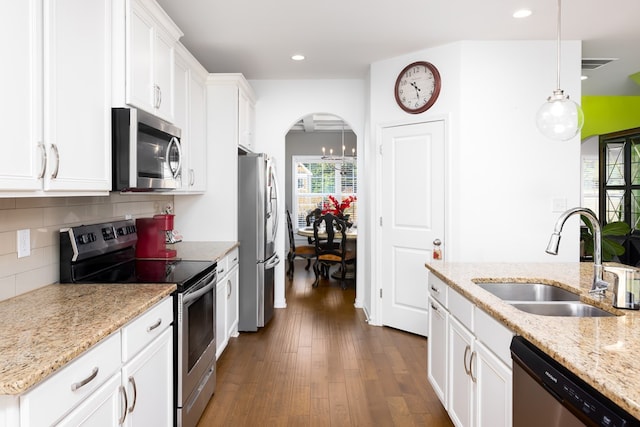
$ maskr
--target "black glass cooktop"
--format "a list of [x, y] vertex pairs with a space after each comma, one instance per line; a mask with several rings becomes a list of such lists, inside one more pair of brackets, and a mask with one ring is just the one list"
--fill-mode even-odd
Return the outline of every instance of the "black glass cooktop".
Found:
[[216, 263], [207, 261], [165, 260], [144, 260], [136, 259], [118, 265], [94, 274], [89, 275], [77, 281], [85, 283], [174, 283], [178, 285], [178, 290], [185, 287], [204, 276], [216, 268]]

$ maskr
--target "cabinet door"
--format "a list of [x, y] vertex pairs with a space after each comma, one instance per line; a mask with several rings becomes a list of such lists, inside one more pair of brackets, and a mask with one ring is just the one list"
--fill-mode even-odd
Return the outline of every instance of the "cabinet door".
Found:
[[473, 351], [474, 337], [465, 327], [450, 315], [449, 320], [449, 326], [448, 341], [450, 362], [448, 386], [449, 390], [448, 401], [448, 407], [449, 415], [455, 425], [459, 427], [468, 427], [473, 426], [473, 382], [469, 373], [471, 358]]
[[153, 76], [155, 88], [155, 102], [156, 114], [170, 122], [174, 122], [174, 70], [175, 46], [174, 41], [160, 31], [156, 30], [154, 34], [153, 45], [153, 60], [151, 65], [153, 69]]
[[111, 0], [44, 0], [44, 139], [48, 154], [48, 162], [44, 185], [44, 190], [99, 191], [109, 191], [111, 185]]
[[174, 124], [182, 130], [181, 139], [182, 155], [182, 174], [181, 185], [178, 191], [188, 191], [190, 180], [190, 163], [192, 156], [192, 151], [191, 134], [189, 124], [189, 118], [190, 114], [189, 107], [189, 88], [190, 72], [187, 62], [178, 55], [175, 60], [174, 107]]
[[227, 279], [227, 314], [226, 312], [227, 342], [229, 337], [234, 337], [238, 336], [238, 328], [239, 314], [238, 307], [239, 301], [238, 297], [239, 275], [239, 267], [236, 265], [230, 272]]
[[151, 17], [140, 7], [136, 1], [132, 1], [126, 31], [126, 97], [127, 103], [152, 113], [154, 112], [154, 100], [155, 94], [153, 76], [153, 70], [151, 66], [153, 55], [154, 23]]
[[483, 427], [510, 427], [512, 423], [512, 370], [480, 342], [476, 340], [474, 362], [472, 368], [473, 375], [476, 379], [475, 399], [475, 415], [476, 425]]
[[448, 315], [443, 306], [430, 297], [428, 311], [429, 319], [428, 346], [427, 365], [428, 378], [436, 394], [445, 408], [447, 408], [447, 382], [448, 354], [447, 341]]
[[217, 281], [216, 306], [216, 311], [215, 315], [216, 323], [216, 359], [218, 359], [226, 346], [228, 341], [226, 324], [227, 312], [227, 274]]
[[249, 151], [254, 151], [254, 131], [255, 109], [253, 102], [247, 94], [241, 89], [239, 89], [238, 100], [238, 129], [239, 145]]
[[74, 427], [78, 426], [97, 427], [114, 427], [119, 425], [119, 421], [123, 418], [126, 409], [123, 405], [123, 391], [120, 386], [121, 382], [121, 377], [119, 372], [92, 394], [68, 415], [61, 420], [57, 427]]
[[129, 362], [124, 365], [122, 371], [122, 385], [126, 391], [128, 405], [125, 426], [144, 426], [171, 427], [173, 423], [174, 410], [173, 391], [173, 328], [168, 328]]
[[0, 16], [0, 35], [3, 41], [3, 54], [7, 64], [0, 69], [0, 91], [3, 100], [0, 104], [0, 116], [5, 124], [0, 142], [0, 149], [3, 154], [0, 158], [0, 190], [36, 190], [42, 188], [42, 182], [39, 177], [44, 175], [44, 147], [42, 137], [42, 0], [22, 0], [3, 3], [3, 12]]
[[189, 94], [189, 111], [190, 117], [189, 136], [190, 148], [188, 181], [190, 192], [205, 192], [207, 188], [207, 147], [206, 140], [207, 136], [206, 127], [206, 93], [205, 82], [196, 75], [193, 71], [190, 75]]

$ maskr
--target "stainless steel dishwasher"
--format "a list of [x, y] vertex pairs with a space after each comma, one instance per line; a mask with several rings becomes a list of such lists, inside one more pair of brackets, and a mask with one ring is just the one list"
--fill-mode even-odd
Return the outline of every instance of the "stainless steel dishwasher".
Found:
[[609, 399], [522, 337], [516, 335], [511, 342], [511, 353], [513, 361], [513, 427], [558, 427], [589, 426], [619, 427], [640, 426], [640, 422]]

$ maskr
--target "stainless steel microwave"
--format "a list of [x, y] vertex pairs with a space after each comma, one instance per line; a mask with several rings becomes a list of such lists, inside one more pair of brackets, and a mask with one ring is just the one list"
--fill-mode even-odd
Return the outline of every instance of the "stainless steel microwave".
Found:
[[175, 189], [181, 187], [182, 171], [181, 129], [172, 124], [143, 111], [133, 108], [112, 108], [112, 173], [113, 181], [112, 190], [117, 191], [163, 191]]

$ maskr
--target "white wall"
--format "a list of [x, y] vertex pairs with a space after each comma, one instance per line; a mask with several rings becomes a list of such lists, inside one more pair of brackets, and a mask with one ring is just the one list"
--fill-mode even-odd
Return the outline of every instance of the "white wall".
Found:
[[[285, 137], [293, 124], [306, 115], [314, 113], [329, 113], [339, 116], [352, 128], [358, 139], [358, 153], [362, 153], [365, 118], [365, 103], [367, 98], [364, 80], [251, 80], [250, 83], [256, 93], [256, 143], [254, 151], [267, 153], [274, 157], [278, 171], [278, 183], [280, 190], [285, 188], [285, 176], [283, 168], [287, 167], [285, 156]], [[284, 287], [285, 263], [287, 250], [285, 247], [286, 225], [284, 221], [285, 209], [283, 202], [279, 208], [280, 221], [276, 246], [276, 250], [282, 261], [276, 269], [275, 300], [275, 307], [286, 307]], [[363, 284], [362, 275], [358, 275], [356, 287], [356, 305], [360, 307]], [[358, 259], [358, 272], [368, 268], [365, 262]], [[366, 182], [359, 178], [359, 191], [365, 190]], [[360, 252], [365, 243], [364, 239], [358, 239], [358, 251]], [[366, 217], [359, 218], [359, 224], [366, 224]], [[359, 155], [358, 159], [360, 171], [363, 159]], [[359, 203], [363, 200], [359, 197]]]
[[[545, 262], [578, 260], [579, 239], [578, 218], [572, 219], [565, 228], [559, 255], [554, 257], [543, 252], [560, 211], [554, 212], [551, 205], [554, 200], [564, 202], [568, 208], [580, 205], [580, 149], [579, 136], [568, 142], [555, 142], [544, 138], [535, 127], [535, 113], [556, 86], [556, 44], [551, 41], [488, 41], [483, 42], [461, 42], [421, 51], [372, 64], [370, 85], [371, 95], [370, 115], [372, 139], [366, 147], [376, 158], [374, 171], [367, 170], [366, 178], [375, 197], [379, 179], [380, 161], [375, 149], [381, 142], [379, 136], [383, 127], [441, 119], [446, 120], [447, 210], [444, 246], [446, 261]], [[436, 65], [443, 79], [439, 99], [429, 111], [418, 115], [405, 114], [396, 104], [393, 95], [393, 87], [398, 74], [408, 63], [424, 59]], [[580, 70], [581, 48], [580, 41], [563, 42], [562, 87], [574, 100], [580, 100]], [[379, 249], [378, 228], [372, 221], [368, 230], [373, 250]], [[376, 323], [377, 302], [371, 299], [372, 317]], [[380, 288], [374, 271], [371, 283], [372, 290]], [[379, 213], [379, 201], [371, 200], [374, 210]], [[372, 265], [376, 265], [377, 253], [372, 253]]]

